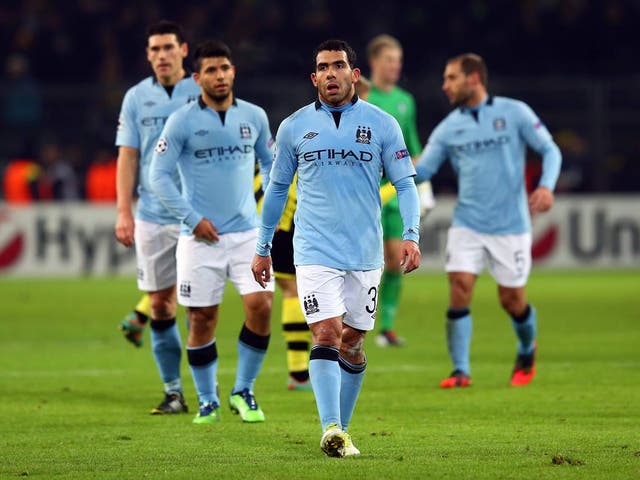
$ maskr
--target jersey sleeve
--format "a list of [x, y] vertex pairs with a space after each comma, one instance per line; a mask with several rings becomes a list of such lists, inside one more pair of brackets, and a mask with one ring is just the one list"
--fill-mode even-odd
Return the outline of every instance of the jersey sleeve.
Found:
[[419, 196], [413, 178], [406, 177], [396, 182], [399, 208], [403, 224], [403, 232], [402, 236], [403, 240], [411, 240], [419, 244], [420, 207]]
[[135, 105], [135, 90], [132, 88], [127, 91], [123, 100], [119, 117], [116, 138], [115, 146], [122, 146], [140, 149], [140, 136], [137, 127]]
[[161, 133], [153, 153], [150, 168], [150, 184], [153, 192], [167, 208], [173, 214], [193, 231], [198, 224], [202, 220], [203, 216], [194, 211], [190, 204], [183, 198], [173, 180], [173, 175], [177, 167], [178, 161], [185, 144], [187, 137], [183, 126], [185, 119], [175, 113], [170, 115]]
[[560, 171], [561, 165], [561, 154], [550, 133], [532, 109], [523, 102], [518, 102], [518, 122], [519, 132], [522, 138], [528, 145], [542, 156], [542, 174], [539, 185], [554, 190]]
[[275, 229], [284, 210], [290, 185], [286, 183], [279, 183], [275, 180], [270, 182], [265, 193], [262, 213], [261, 224], [259, 231], [256, 249], [256, 253], [261, 256], [266, 256], [270, 255], [272, 245], [272, 241]]
[[425, 147], [422, 152], [416, 165], [416, 183], [420, 183], [424, 181], [430, 180], [433, 175], [438, 171], [442, 164], [447, 158], [446, 144], [444, 140], [444, 128], [442, 122], [433, 131]]
[[255, 148], [256, 153], [260, 167], [260, 173], [262, 181], [262, 185], [263, 191], [265, 191], [269, 182], [270, 172], [272, 165], [274, 153], [274, 140], [271, 132], [267, 115], [263, 109], [259, 109], [257, 115], [257, 121], [259, 128], [259, 133]]
[[290, 185], [297, 170], [297, 158], [295, 152], [295, 146], [292, 140], [293, 139], [291, 122], [286, 118], [280, 125], [276, 138], [274, 158], [270, 174], [270, 181], [274, 181], [283, 184]]
[[421, 151], [421, 144], [418, 133], [416, 121], [416, 106], [415, 101], [412, 95], [408, 95], [408, 107], [407, 124], [404, 129], [403, 133], [407, 148], [411, 156], [414, 157], [419, 155]]
[[389, 114], [382, 125], [382, 129], [385, 133], [382, 149], [381, 156], [386, 177], [394, 184], [403, 178], [415, 175], [415, 170], [411, 160], [409, 152], [406, 147], [401, 129], [397, 121], [392, 117]]

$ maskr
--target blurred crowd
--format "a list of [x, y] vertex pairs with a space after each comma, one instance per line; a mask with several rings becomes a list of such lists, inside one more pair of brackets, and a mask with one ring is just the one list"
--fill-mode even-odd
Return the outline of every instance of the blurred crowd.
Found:
[[[204, 38], [219, 37], [232, 47], [239, 74], [238, 90], [244, 97], [266, 107], [274, 132], [283, 116], [309, 101], [309, 90], [291, 88], [306, 81], [311, 68], [311, 52], [318, 42], [335, 35], [346, 39], [358, 50], [364, 68], [364, 48], [369, 38], [384, 31], [398, 37], [403, 44], [405, 59], [403, 85], [416, 95], [419, 110], [422, 142], [447, 109], [437, 90], [446, 58], [470, 49], [484, 55], [492, 78], [580, 78], [582, 83], [607, 85], [610, 79], [639, 79], [640, 68], [634, 60], [634, 31], [640, 23], [640, 0], [475, 0], [452, 2], [407, 0], [355, 2], [336, 0], [220, 0], [169, 2], [106, 0], [79, 0], [72, 2], [26, 0], [3, 2], [0, 6], [0, 65], [3, 69], [0, 94], [0, 173], [14, 159], [31, 161], [45, 185], [38, 194], [41, 198], [78, 199], [90, 196], [90, 176], [115, 160], [115, 127], [122, 96], [128, 87], [150, 73], [144, 52], [146, 25], [164, 17], [182, 23], [191, 46]], [[575, 127], [560, 117], [551, 125], [567, 159], [562, 185], [569, 191], [638, 190], [628, 179], [636, 174], [640, 145], [624, 121], [619, 128], [594, 133], [594, 129]], [[612, 169], [606, 183], [589, 176], [592, 168]], [[525, 94], [526, 99], [546, 121], [545, 108]], [[555, 109], [576, 109], [570, 96]], [[640, 102], [633, 87], [630, 109]], [[536, 88], [532, 96], [545, 96], [545, 88]], [[594, 105], [603, 99], [591, 98]], [[621, 141], [610, 135], [623, 135]]]

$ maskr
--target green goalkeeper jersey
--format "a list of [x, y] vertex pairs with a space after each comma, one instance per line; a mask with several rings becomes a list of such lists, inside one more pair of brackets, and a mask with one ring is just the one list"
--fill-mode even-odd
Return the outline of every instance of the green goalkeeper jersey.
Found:
[[405, 143], [409, 152], [412, 157], [419, 155], [422, 149], [421, 143], [418, 135], [416, 123], [416, 110], [414, 97], [408, 92], [399, 87], [395, 86], [388, 92], [383, 91], [372, 85], [367, 101], [372, 104], [377, 106], [394, 117], [398, 122], [401, 128]]

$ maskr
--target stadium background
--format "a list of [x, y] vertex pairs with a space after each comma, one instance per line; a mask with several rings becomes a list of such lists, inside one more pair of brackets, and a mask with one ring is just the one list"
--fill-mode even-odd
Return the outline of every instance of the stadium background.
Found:
[[[202, 39], [220, 37], [231, 46], [237, 67], [236, 94], [266, 108], [274, 135], [281, 120], [314, 97], [309, 77], [312, 49], [329, 36], [345, 38], [356, 48], [364, 74], [368, 75], [364, 48], [371, 37], [384, 31], [398, 37], [404, 46], [404, 69], [400, 85], [414, 94], [417, 104], [419, 133], [422, 143], [450, 108], [440, 89], [443, 66], [448, 57], [466, 51], [479, 52], [489, 64], [489, 92], [521, 99], [530, 104], [550, 129], [564, 154], [558, 188], [558, 209], [536, 221], [534, 235], [539, 241], [535, 252], [539, 265], [551, 256], [550, 266], [640, 266], [640, 218], [636, 206], [640, 189], [640, 145], [638, 113], [640, 109], [640, 68], [634, 60], [634, 29], [640, 21], [640, 1], [539, 0], [474, 0], [455, 3], [410, 1], [353, 3], [331, 0], [279, 1], [275, 0], [152, 2], [89, 0], [62, 2], [30, 0], [5, 2], [0, 7], [0, 66], [5, 70], [0, 80], [0, 175], [4, 175], [0, 195], [8, 198], [12, 185], [8, 167], [18, 158], [32, 165], [29, 195], [37, 208], [18, 208], [8, 201], [0, 211], [0, 275], [130, 273], [133, 267], [131, 253], [116, 245], [112, 235], [115, 162], [114, 132], [124, 91], [151, 73], [144, 51], [146, 25], [163, 17], [182, 23], [191, 49]], [[423, 250], [427, 268], [439, 269], [456, 178], [446, 166], [433, 182], [441, 206], [423, 226]], [[531, 152], [527, 172], [533, 182], [540, 169], [539, 159]]]

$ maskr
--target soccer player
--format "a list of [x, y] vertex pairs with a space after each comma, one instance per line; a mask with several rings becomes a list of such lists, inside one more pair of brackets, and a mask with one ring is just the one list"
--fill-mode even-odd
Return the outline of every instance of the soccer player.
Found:
[[[531, 215], [549, 210], [554, 202], [553, 190], [560, 171], [561, 155], [549, 132], [529, 106], [520, 101], [509, 98], [489, 96], [487, 92], [487, 69], [482, 57], [469, 53], [453, 57], [446, 65], [442, 89], [455, 109], [433, 131], [417, 165], [417, 180], [429, 180], [447, 158], [458, 175], [458, 200], [448, 234], [446, 270], [449, 278], [450, 296], [446, 326], [448, 349], [454, 368], [450, 376], [440, 383], [441, 388], [464, 387], [471, 385], [469, 351], [472, 328], [470, 305], [476, 278], [486, 265], [498, 285], [498, 294], [501, 306], [510, 315], [518, 340], [517, 355], [510, 382], [513, 386], [528, 385], [535, 375], [536, 331], [536, 310], [527, 302], [525, 287], [531, 266]], [[526, 145], [543, 155], [543, 173], [538, 186], [527, 199], [524, 171]]]
[[[138, 271], [138, 288], [149, 293], [149, 304], [152, 350], [164, 384], [165, 398], [151, 413], [162, 414], [187, 412], [180, 374], [181, 342], [176, 322], [176, 273], [175, 254], [179, 229], [178, 221], [150, 191], [149, 174], [152, 153], [164, 123], [171, 112], [197, 98], [200, 89], [182, 65], [188, 51], [181, 28], [173, 22], [161, 21], [151, 26], [147, 33], [147, 57], [154, 74], [128, 90], [122, 104], [116, 140], [119, 150], [117, 164], [117, 216], [115, 232], [118, 241], [129, 248], [135, 245]], [[125, 332], [136, 343], [141, 340], [143, 319], [137, 315], [137, 323], [130, 323]], [[137, 172], [139, 177], [137, 189], [139, 196], [134, 220], [132, 213], [132, 194]], [[179, 181], [175, 172], [171, 179], [175, 183]], [[140, 304], [137, 308], [142, 312], [146, 305]]]
[[[187, 356], [198, 396], [199, 411], [193, 423], [206, 424], [218, 421], [220, 416], [220, 401], [217, 389], [217, 372], [218, 360], [215, 331], [226, 282], [229, 278], [242, 297], [246, 317], [239, 336], [237, 373], [229, 401], [230, 408], [246, 422], [263, 422], [265, 417], [254, 396], [253, 388], [269, 344], [270, 318], [274, 287], [273, 281], [263, 290], [253, 278], [250, 267], [257, 236], [258, 216], [253, 188], [255, 157], [259, 160], [264, 189], [268, 183], [273, 153], [273, 141], [265, 111], [258, 106], [236, 98], [233, 93], [235, 71], [228, 46], [219, 41], [207, 41], [197, 46], [194, 55], [194, 78], [202, 91], [197, 101], [178, 110], [169, 117], [153, 154], [150, 177], [153, 191], [182, 224], [177, 250], [178, 301], [187, 308], [190, 328], [187, 349]], [[171, 179], [177, 165], [182, 181], [182, 195]]]
[[[392, 36], [384, 34], [372, 38], [367, 47], [367, 56], [371, 74], [368, 94], [365, 99], [391, 115], [399, 122], [409, 154], [416, 160], [422, 149], [417, 130], [415, 100], [410, 93], [397, 86], [401, 73], [403, 52], [400, 42]], [[401, 258], [401, 246], [403, 229], [397, 199], [394, 194], [386, 203], [383, 193], [382, 223], [383, 229], [385, 263], [380, 286], [378, 315], [379, 321], [379, 333], [376, 337], [376, 344], [382, 347], [403, 345], [406, 341], [397, 335], [394, 329], [394, 324], [401, 292], [402, 271], [400, 266]], [[434, 201], [429, 182], [419, 185], [421, 208], [423, 214], [434, 207]], [[383, 178], [383, 184], [388, 183], [388, 179]]]
[[360, 454], [347, 431], [361, 387], [366, 367], [366, 357], [363, 349], [365, 334], [374, 328], [379, 284], [383, 262], [379, 183], [384, 169], [397, 190], [403, 222], [402, 263], [406, 274], [419, 266], [419, 199], [413, 179], [415, 171], [396, 120], [378, 108], [358, 99], [354, 88], [361, 72], [355, 67], [356, 55], [352, 48], [342, 40], [329, 40], [319, 44], [314, 53], [314, 69], [311, 79], [318, 92], [317, 100], [296, 112], [282, 122], [277, 134], [276, 153], [269, 186], [265, 194], [261, 227], [252, 268], [255, 279], [266, 288], [270, 281], [272, 237], [284, 207], [289, 187], [297, 171], [297, 209], [295, 214], [294, 259], [299, 297], [312, 334], [309, 372], [323, 431], [320, 447], [329, 456], [342, 457]]

